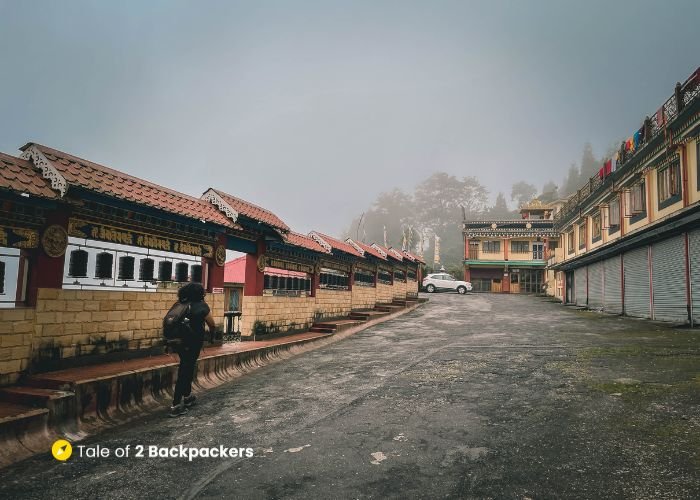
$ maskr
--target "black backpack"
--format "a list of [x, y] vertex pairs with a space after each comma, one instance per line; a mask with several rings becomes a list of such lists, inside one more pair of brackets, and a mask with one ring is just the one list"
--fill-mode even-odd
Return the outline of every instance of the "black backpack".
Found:
[[166, 345], [177, 345], [182, 343], [186, 339], [194, 335], [189, 323], [190, 303], [177, 301], [170, 309], [163, 319], [163, 328], [162, 333]]

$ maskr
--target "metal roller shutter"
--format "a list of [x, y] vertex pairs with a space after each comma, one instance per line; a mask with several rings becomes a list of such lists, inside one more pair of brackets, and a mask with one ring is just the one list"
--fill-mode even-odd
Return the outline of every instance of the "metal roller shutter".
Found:
[[603, 262], [597, 262], [588, 266], [588, 307], [598, 309], [603, 307]]
[[624, 294], [625, 314], [630, 316], [650, 318], [650, 301], [648, 257], [648, 247], [644, 246], [624, 254], [623, 262], [624, 268]]
[[687, 311], [685, 267], [685, 235], [679, 235], [652, 245], [652, 280], [654, 319], [663, 321], [686, 322], [688, 318]]
[[574, 274], [575, 288], [575, 297], [576, 305], [583, 306], [587, 306], [587, 272], [586, 267], [582, 267], [574, 270]]
[[604, 261], [604, 311], [609, 313], [618, 314], [622, 313], [621, 259], [621, 256], [617, 256]]
[[691, 300], [693, 320], [696, 325], [700, 322], [700, 230], [694, 230], [688, 233], [690, 273], [691, 291]]

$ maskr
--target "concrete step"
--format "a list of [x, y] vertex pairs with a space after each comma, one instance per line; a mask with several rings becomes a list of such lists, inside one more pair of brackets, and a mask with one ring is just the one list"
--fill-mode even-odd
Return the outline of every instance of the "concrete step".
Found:
[[14, 425], [20, 422], [28, 422], [38, 420], [45, 420], [48, 415], [49, 411], [47, 408], [39, 408], [8, 402], [0, 402], [0, 432], [7, 427]]

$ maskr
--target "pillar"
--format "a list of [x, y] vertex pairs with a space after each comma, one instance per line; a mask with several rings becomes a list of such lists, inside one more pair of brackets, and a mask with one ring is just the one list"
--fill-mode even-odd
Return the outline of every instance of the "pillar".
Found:
[[[40, 246], [27, 252], [29, 264], [26, 301], [28, 306], [32, 306], [36, 305], [38, 290], [42, 288], [62, 289], [65, 260], [65, 252], [60, 257], [49, 257], [44, 250], [40, 242]], [[40, 235], [43, 235], [45, 230], [50, 226], [57, 225], [63, 228], [67, 233], [69, 216], [67, 212], [64, 211], [60, 212], [52, 212], [47, 216], [45, 225], [42, 229]]]
[[225, 235], [221, 234], [217, 238], [214, 248], [214, 255], [210, 258], [203, 258], [202, 261], [203, 269], [206, 269], [207, 274], [205, 283], [207, 292], [211, 293], [216, 289], [223, 289], [224, 284], [225, 258], [223, 259], [224, 265], [218, 266], [216, 252], [219, 247], [226, 249], [226, 239]]
[[261, 239], [256, 243], [257, 247], [257, 252], [254, 254], [246, 254], [245, 267], [245, 281], [244, 292], [245, 296], [262, 296], [264, 287], [264, 273], [258, 269], [258, 261], [259, 257], [264, 255], [265, 249], [265, 241]]
[[471, 276], [470, 269], [468, 265], [465, 265], [464, 268], [464, 281], [471, 282]]

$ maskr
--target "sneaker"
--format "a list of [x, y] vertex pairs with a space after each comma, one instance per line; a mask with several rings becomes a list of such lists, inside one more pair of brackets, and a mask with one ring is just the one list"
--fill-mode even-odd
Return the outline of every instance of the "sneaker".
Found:
[[179, 404], [171, 406], [170, 409], [169, 416], [172, 417], [177, 417], [186, 413], [187, 413], [187, 409], [185, 405], [185, 401], [183, 399]]
[[189, 408], [195, 405], [197, 399], [195, 395], [191, 395], [184, 397], [184, 403], [186, 408]]

